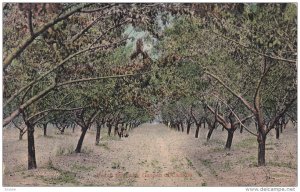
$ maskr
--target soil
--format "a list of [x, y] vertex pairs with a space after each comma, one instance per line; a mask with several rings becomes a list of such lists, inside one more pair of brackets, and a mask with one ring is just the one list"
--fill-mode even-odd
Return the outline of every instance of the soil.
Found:
[[95, 141], [96, 130], [92, 128], [88, 132], [84, 140], [82, 153], [78, 154], [74, 153], [75, 148], [80, 135], [80, 129], [76, 128], [74, 133], [68, 128], [62, 136], [54, 127], [48, 127], [48, 136], [44, 138], [42, 129], [36, 128], [35, 134], [36, 154], [38, 169], [34, 170], [27, 170], [27, 146], [26, 133], [23, 140], [18, 141], [18, 130], [11, 128], [3, 130], [3, 186], [10, 186], [275, 186], [297, 186], [297, 129], [289, 126], [284, 131], [279, 140], [275, 139], [275, 129], [268, 135], [266, 149], [266, 167], [257, 167], [257, 142], [255, 136], [249, 134], [245, 131], [241, 134], [238, 129], [235, 133], [231, 150], [224, 150], [227, 132], [220, 129], [215, 130], [210, 141], [206, 141], [207, 129], [201, 128], [199, 138], [194, 138], [195, 127], [192, 127], [190, 134], [173, 130], [161, 124], [143, 124], [129, 132], [129, 138], [108, 137], [106, 128], [102, 128], [100, 144], [96, 146]]

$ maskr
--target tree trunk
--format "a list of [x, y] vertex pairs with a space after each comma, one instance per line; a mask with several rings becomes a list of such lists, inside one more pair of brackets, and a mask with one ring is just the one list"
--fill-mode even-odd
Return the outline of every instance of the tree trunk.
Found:
[[82, 146], [85, 135], [88, 129], [88, 127], [82, 127], [82, 132], [76, 148], [75, 151], [76, 153], [80, 153], [81, 151]]
[[256, 131], [258, 131], [258, 123], [256, 121], [255, 124]]
[[276, 129], [275, 127], [276, 133], [276, 139], [279, 139], [280, 133], [279, 126], [281, 125], [276, 125]]
[[34, 136], [34, 125], [32, 125], [28, 123], [26, 123], [27, 127], [28, 144], [28, 170], [35, 169], [37, 168], [35, 153], [35, 149]]
[[191, 123], [187, 123], [187, 134], [189, 134], [191, 126]]
[[60, 131], [61, 134], [64, 134], [65, 127], [63, 127]]
[[95, 145], [98, 145], [100, 141], [100, 136], [101, 128], [101, 124], [98, 124], [97, 122], [96, 133], [96, 141]]
[[180, 131], [180, 127], [179, 123], [176, 123], [177, 131]]
[[234, 130], [235, 132], [234, 128], [230, 128], [232, 129], [227, 129], [228, 135], [227, 134], [227, 139], [225, 147], [225, 149], [230, 149], [231, 147], [234, 134]]
[[259, 130], [257, 139], [258, 143], [258, 166], [265, 166], [265, 146], [266, 138], [266, 134], [262, 133]]
[[214, 129], [212, 128], [210, 128], [207, 136], [207, 141], [209, 141], [213, 132]]
[[200, 125], [202, 124], [196, 124], [196, 127], [195, 138], [198, 138], [199, 134]]
[[181, 131], [184, 132], [184, 127], [182, 122], [180, 122]]
[[43, 128], [44, 136], [47, 136], [47, 124], [43, 124]]
[[112, 125], [111, 124], [107, 124], [108, 130], [108, 135], [111, 136]]
[[118, 132], [118, 124], [115, 124], [114, 129], [114, 136], [116, 136]]
[[243, 133], [243, 127], [244, 126], [240, 125], [240, 133]]
[[24, 131], [22, 130], [20, 130], [19, 135], [19, 140], [22, 140], [23, 139]]

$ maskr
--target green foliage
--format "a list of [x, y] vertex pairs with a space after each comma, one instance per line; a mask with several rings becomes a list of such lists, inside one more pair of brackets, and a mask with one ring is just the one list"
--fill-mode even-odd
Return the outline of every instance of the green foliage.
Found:
[[284, 12], [284, 20], [290, 22], [296, 21], [295, 20], [297, 17], [297, 8], [296, 4], [295, 4], [289, 3], [291, 4], [287, 4]]

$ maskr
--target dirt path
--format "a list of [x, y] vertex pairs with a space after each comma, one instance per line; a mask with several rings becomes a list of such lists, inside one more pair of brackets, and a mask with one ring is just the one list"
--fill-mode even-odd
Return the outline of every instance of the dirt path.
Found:
[[[198, 185], [203, 183], [203, 179], [199, 176], [191, 166], [184, 155], [184, 153], [181, 148], [176, 148], [176, 145], [172, 145], [174, 138], [177, 134], [167, 129], [163, 126], [152, 125], [148, 125], [139, 129], [143, 132], [146, 131], [147, 133], [147, 138], [140, 140], [141, 144], [137, 144], [148, 150], [142, 150], [141, 152], [145, 154], [145, 158], [143, 162], [139, 164], [139, 177], [135, 184], [138, 186], [181, 186]], [[134, 134], [136, 135], [138, 131], [137, 130]], [[131, 137], [133, 138], [136, 136], [134, 135]]]
[[280, 140], [276, 140], [272, 131], [267, 138], [266, 153], [267, 167], [256, 167], [257, 142], [255, 137], [248, 134], [235, 133], [232, 150], [225, 152], [224, 147], [227, 134], [219, 129], [215, 130], [209, 143], [205, 138], [207, 129], [202, 129], [199, 138], [194, 138], [194, 129], [192, 129], [190, 135], [172, 130], [161, 124], [144, 124], [132, 130], [128, 138], [107, 137], [107, 129], [102, 129], [100, 145], [95, 146], [95, 129], [89, 130], [83, 144], [82, 154], [73, 153], [80, 134], [80, 128], [73, 133], [67, 129], [64, 135], [57, 134], [54, 128], [48, 130], [49, 137], [43, 137], [41, 129], [36, 129], [35, 138], [38, 169], [29, 171], [26, 169], [27, 159], [27, 142], [25, 137], [23, 141], [18, 141], [18, 133], [15, 129], [3, 131], [3, 164], [5, 168], [3, 178], [3, 186], [292, 186], [296, 184], [297, 178], [297, 129], [287, 128], [281, 136]]

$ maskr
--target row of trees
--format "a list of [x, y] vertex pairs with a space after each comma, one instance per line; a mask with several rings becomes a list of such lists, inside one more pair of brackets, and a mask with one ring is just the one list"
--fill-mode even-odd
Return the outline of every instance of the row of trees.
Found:
[[[149, 81], [152, 61], [143, 48], [143, 40], [129, 39], [125, 32], [130, 25], [135, 27], [150, 28], [148, 23], [154, 21], [159, 8], [155, 14], [151, 8], [159, 5], [143, 4], [95, 4], [91, 3], [71, 4], [64, 3], [58, 4], [27, 4], [6, 3], [4, 7], [4, 31], [3, 92], [4, 100], [3, 109], [4, 113], [3, 126], [13, 123], [20, 129], [20, 140], [26, 131], [28, 142], [28, 169], [33, 169], [37, 167], [35, 156], [34, 131], [36, 126], [42, 126], [46, 136], [48, 124], [56, 125], [63, 134], [66, 127], [78, 125], [81, 129], [81, 134], [74, 152], [80, 153], [86, 132], [94, 123], [96, 127], [96, 144], [99, 143], [101, 125], [106, 124], [110, 136], [113, 128], [116, 135], [118, 125], [132, 127], [149, 120], [152, 114], [149, 97], [145, 94], [141, 94], [143, 89], [147, 89], [147, 81]], [[137, 41], [137, 47], [132, 43]], [[26, 128], [22, 127], [25, 123]]]
[[[239, 117], [243, 114], [239, 113], [236, 113], [236, 107], [232, 108], [226, 104], [220, 102], [216, 102], [215, 105], [208, 105], [206, 102], [193, 99], [194, 98], [184, 98], [163, 105], [162, 110], [162, 115], [163, 123], [170, 128], [176, 130], [180, 132], [186, 132], [186, 134], [190, 134], [191, 128], [194, 127], [195, 129], [195, 133], [194, 137], [198, 138], [200, 134], [204, 134], [201, 132], [207, 132], [206, 138], [208, 142], [212, 135], [213, 131], [219, 127], [222, 128], [222, 131], [227, 130], [227, 138], [225, 146], [224, 146], [226, 150], [231, 148], [235, 131], [239, 129], [240, 133], [246, 132], [252, 135], [257, 136], [256, 132], [258, 131], [258, 125], [253, 115], [243, 116], [243, 118]], [[276, 133], [276, 139], [279, 139], [281, 134], [286, 127], [288, 123], [295, 123], [293, 119], [285, 115], [283, 115], [279, 120], [275, 127]]]
[[[210, 4], [210, 10], [201, 17], [192, 17], [178, 18], [172, 27], [166, 30], [166, 36], [162, 48], [165, 55], [172, 55], [178, 58], [172, 65], [178, 66], [173, 69], [175, 74], [181, 78], [177, 82], [184, 82], [188, 85], [179, 98], [184, 97], [188, 98], [188, 102], [172, 97], [168, 98], [165, 107], [165, 120], [178, 127], [185, 121], [189, 128], [189, 121], [194, 114], [198, 114], [198, 119], [192, 118], [197, 127], [202, 122], [207, 122], [209, 129], [213, 129], [218, 124], [228, 131], [228, 136], [226, 148], [230, 148], [234, 132], [239, 126], [258, 138], [258, 166], [265, 165], [265, 146], [267, 135], [272, 129], [276, 129], [279, 138], [279, 128], [286, 124], [288, 119], [296, 120], [297, 82], [297, 68], [296, 64], [297, 46], [297, 21], [296, 6], [292, 4], [237, 4], [230, 6]], [[256, 130], [249, 128], [247, 121], [254, 122], [257, 126]], [[203, 106], [198, 109], [197, 105]], [[188, 118], [185, 114], [189, 114]]]

